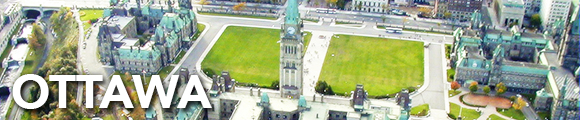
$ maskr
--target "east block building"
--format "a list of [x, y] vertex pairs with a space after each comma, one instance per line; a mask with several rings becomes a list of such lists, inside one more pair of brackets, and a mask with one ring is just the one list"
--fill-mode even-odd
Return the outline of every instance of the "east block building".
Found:
[[165, 4], [149, 2], [147, 3], [139, 1], [135, 3], [119, 3], [104, 11], [104, 18], [98, 23], [99, 27], [98, 35], [100, 56], [103, 63], [114, 66], [116, 71], [129, 72], [133, 74], [142, 74], [143, 71], [149, 74], [157, 73], [161, 68], [170, 64], [175, 58], [181, 50], [185, 50], [191, 46], [192, 42], [191, 38], [197, 31], [197, 21], [195, 15], [191, 9], [191, 3], [187, 0], [180, 0], [177, 5], [169, 1]]
[[[454, 34], [453, 54], [451, 60], [451, 65], [456, 69], [455, 80], [462, 84], [472, 81], [476, 81], [480, 84], [485, 85], [489, 85], [492, 87], [501, 82], [505, 84], [511, 92], [532, 94], [544, 87], [549, 73], [548, 66], [544, 65], [538, 64], [538, 54], [550, 44], [549, 40], [545, 39], [540, 35], [522, 32], [515, 26], [508, 31], [502, 30], [489, 29], [485, 26], [479, 27], [480, 25], [476, 23], [471, 23], [474, 24], [471, 28], [457, 29]], [[473, 14], [480, 14], [476, 12]]]

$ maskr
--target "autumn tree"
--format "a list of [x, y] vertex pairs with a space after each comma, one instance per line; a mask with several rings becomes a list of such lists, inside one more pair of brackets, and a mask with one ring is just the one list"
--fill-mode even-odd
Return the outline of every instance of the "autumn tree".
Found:
[[233, 6], [232, 8], [234, 11], [238, 11], [239, 14], [242, 10], [244, 10], [246, 6], [246, 4], [247, 3], [243, 2], [238, 4]]
[[208, 4], [210, 3], [206, 0], [200, 0], [199, 4], [202, 6], [203, 9], [203, 6]]
[[461, 87], [461, 86], [457, 81], [453, 81], [451, 84], [451, 88], [455, 91]]
[[131, 81], [132, 77], [132, 76], [129, 72], [125, 72], [124, 76], [124, 80], [127, 81]]
[[32, 50], [36, 51], [38, 50], [42, 50], [44, 47], [46, 43], [46, 37], [42, 29], [38, 24], [34, 23], [33, 25], [32, 23], [32, 32], [28, 37], [29, 42], [29, 46]]
[[521, 97], [518, 97], [516, 101], [512, 104], [512, 107], [515, 109], [520, 110], [524, 107], [527, 106], [527, 102]]
[[130, 95], [130, 100], [131, 98], [133, 105], [134, 103], [134, 107], [130, 114], [133, 118], [134, 119], [139, 120], [143, 120], [145, 119], [144, 115], [145, 117], [145, 110], [141, 107], [138, 96], [137, 92], [132, 92]]
[[471, 83], [469, 87], [469, 90], [472, 92], [476, 92], [478, 89], [478, 83], [475, 81], [471, 82]]
[[495, 91], [496, 89], [496, 94], [499, 95], [501, 95], [505, 93], [507, 89], [507, 87], [501, 82], [497, 84], [496, 83]]
[[424, 7], [419, 8], [419, 11], [422, 12], [422, 16], [428, 16], [431, 12], [432, 10], [428, 8]]
[[333, 5], [337, 5], [335, 4], [339, 1], [337, 0], [324, 0], [327, 1], [325, 2], [329, 4], [328, 5], [332, 7]]
[[487, 85], [482, 88], [485, 94], [487, 95], [491, 90], [489, 86]]

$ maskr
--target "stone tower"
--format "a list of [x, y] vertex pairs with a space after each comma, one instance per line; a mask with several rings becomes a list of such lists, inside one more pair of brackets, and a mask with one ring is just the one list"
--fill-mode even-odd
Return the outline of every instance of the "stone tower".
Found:
[[302, 84], [303, 78], [302, 74], [303, 70], [303, 56], [304, 44], [302, 33], [302, 28], [303, 26], [298, 9], [298, 4], [297, 0], [287, 0], [288, 4], [286, 10], [286, 14], [284, 22], [281, 29], [280, 52], [280, 88], [281, 96], [284, 97], [298, 98], [302, 93]]

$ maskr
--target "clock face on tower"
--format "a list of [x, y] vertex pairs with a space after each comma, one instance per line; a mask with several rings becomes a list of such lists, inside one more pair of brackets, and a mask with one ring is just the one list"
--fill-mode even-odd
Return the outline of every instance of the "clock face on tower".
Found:
[[297, 30], [293, 27], [289, 27], [288, 29], [287, 27], [287, 33], [290, 34], [294, 34], [296, 31]]

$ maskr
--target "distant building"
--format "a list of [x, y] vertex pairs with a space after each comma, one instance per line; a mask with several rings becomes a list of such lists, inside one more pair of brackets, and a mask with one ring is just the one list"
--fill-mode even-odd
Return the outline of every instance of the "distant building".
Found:
[[572, 0], [542, 0], [541, 5], [540, 11], [540, 15], [542, 20], [542, 27], [549, 28], [549, 25], [553, 24], [556, 20], [560, 19], [564, 19], [565, 23], [569, 20], [567, 20], [569, 13], [570, 9]]
[[455, 19], [456, 20], [468, 20], [472, 13], [477, 10], [481, 10], [483, 0], [448, 0], [447, 3], [447, 8], [448, 12], [452, 14], [451, 18]]
[[481, 27], [472, 27], [473, 28], [461, 29], [457, 29], [454, 34], [453, 54], [451, 60], [451, 65], [456, 69], [455, 80], [462, 84], [469, 80], [473, 80], [483, 85], [489, 85], [494, 88], [497, 83], [503, 82], [508, 87], [508, 91], [520, 93], [531, 94], [545, 87], [549, 71], [547, 65], [538, 64], [538, 56], [542, 50], [546, 48], [550, 42], [541, 35], [521, 32], [516, 25], [508, 31], [489, 29], [485, 26]]
[[[355, 10], [359, 11], [378, 13], [386, 13], [390, 11], [390, 10], [383, 8], [388, 8], [389, 6], [389, 0], [352, 0], [351, 10]], [[358, 7], [360, 3], [360, 10]]]
[[542, 0], [524, 0], [525, 12], [525, 16], [531, 17], [532, 15], [537, 14], [541, 11], [540, 10]]
[[512, 24], [514, 24], [521, 27], [524, 21], [525, 9], [523, 0], [498, 0], [496, 5], [499, 5], [495, 7], [496, 9], [497, 15], [499, 20], [500, 26], [509, 26]]
[[119, 3], [113, 2], [112, 9], [104, 9], [104, 17], [99, 24], [98, 38], [99, 42], [99, 50], [102, 62], [109, 65], [113, 65], [117, 71], [128, 72], [134, 74], [152, 74], [156, 73], [163, 67], [168, 65], [175, 60], [180, 51], [189, 48], [193, 42], [191, 38], [197, 31], [197, 21], [195, 15], [191, 9], [190, 0], [179, 0], [178, 6], [169, 1], [165, 4], [153, 4], [153, 2], [144, 3], [139, 0], [134, 3]]

